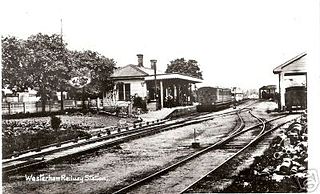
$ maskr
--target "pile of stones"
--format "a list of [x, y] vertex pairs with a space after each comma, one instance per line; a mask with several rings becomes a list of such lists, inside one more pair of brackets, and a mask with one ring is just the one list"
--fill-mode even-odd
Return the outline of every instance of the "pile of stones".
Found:
[[255, 157], [253, 164], [248, 169], [244, 169], [240, 174], [234, 177], [234, 181], [230, 186], [223, 190], [223, 192], [299, 192], [306, 192], [308, 185], [308, 156], [307, 149], [308, 145], [307, 141], [308, 139], [307, 114], [303, 114], [300, 118], [291, 123], [288, 127], [284, 127], [279, 134], [272, 141], [268, 149], [264, 153], [263, 155]]

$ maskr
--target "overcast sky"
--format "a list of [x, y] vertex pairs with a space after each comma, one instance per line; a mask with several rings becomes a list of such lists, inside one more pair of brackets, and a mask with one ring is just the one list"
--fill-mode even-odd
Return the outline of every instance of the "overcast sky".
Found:
[[48, 34], [60, 33], [60, 19], [63, 18], [63, 31], [64, 41], [68, 43], [68, 48], [76, 50], [93, 50], [115, 60], [118, 66], [137, 63], [136, 53], [144, 54], [144, 66], [150, 66], [150, 59], [157, 59], [159, 68], [165, 70], [167, 64], [172, 60], [178, 58], [194, 59], [198, 61], [203, 72], [204, 85], [227, 87], [236, 86], [244, 88], [258, 88], [264, 85], [277, 84], [278, 77], [272, 73], [274, 68], [297, 55], [310, 49], [310, 45], [313, 40], [311, 31], [318, 21], [315, 12], [319, 8], [318, 1], [290, 0], [205, 0], [198, 1], [176, 0], [163, 0], [155, 1], [149, 0], [79, 1], [57, 1], [8, 0], [2, 3], [1, 16], [2, 20], [1, 31], [4, 36], [10, 35], [24, 38], [40, 32]]

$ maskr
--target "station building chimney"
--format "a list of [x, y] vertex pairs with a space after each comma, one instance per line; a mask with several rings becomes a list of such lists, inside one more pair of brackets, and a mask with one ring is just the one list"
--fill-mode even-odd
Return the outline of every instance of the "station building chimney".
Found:
[[150, 59], [151, 65], [151, 69], [154, 69], [156, 72], [156, 66], [157, 60], [153, 60], [155, 59], [151, 60]]
[[137, 54], [138, 60], [138, 67], [143, 67], [143, 54]]

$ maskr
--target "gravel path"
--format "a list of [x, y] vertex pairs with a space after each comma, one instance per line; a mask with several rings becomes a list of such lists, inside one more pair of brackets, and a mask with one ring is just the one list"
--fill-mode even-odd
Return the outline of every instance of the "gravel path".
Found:
[[[241, 148], [236, 149], [216, 149], [202, 155], [197, 158], [192, 160], [170, 172], [136, 189], [128, 193], [142, 193], [140, 194], [147, 193], [179, 193], [185, 188], [200, 178], [211, 170], [215, 168], [228, 158], [237, 152]], [[248, 138], [240, 138], [235, 141], [240, 142], [244, 145], [249, 142]], [[251, 132], [247, 132], [243, 137], [247, 137], [252, 136]]]

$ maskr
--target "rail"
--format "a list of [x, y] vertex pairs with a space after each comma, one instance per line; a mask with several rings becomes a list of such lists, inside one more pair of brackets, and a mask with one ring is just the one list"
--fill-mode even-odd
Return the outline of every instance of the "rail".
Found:
[[[240, 126], [235, 129], [233, 133], [232, 133], [227, 137], [221, 140], [206, 148], [205, 148], [198, 152], [173, 164], [150, 175], [125, 187], [121, 189], [114, 192], [114, 194], [123, 193], [125, 193], [131, 191], [135, 188], [140, 186], [147, 182], [157, 178], [164, 174], [174, 170], [176, 168], [199, 156], [224, 144], [228, 142], [232, 139], [248, 131], [256, 128], [260, 126], [263, 126], [259, 134], [255, 139], [259, 137], [264, 133], [265, 129], [265, 123], [267, 123], [284, 117], [285, 116], [281, 116], [270, 120], [265, 122], [260, 119], [256, 117], [261, 123], [259, 124], [244, 130], [242, 130], [244, 127], [243, 120], [241, 120], [241, 122]], [[246, 149], [248, 146], [252, 144], [252, 140], [244, 149], [240, 149], [242, 150]], [[229, 159], [226, 160], [230, 160], [230, 157]], [[241, 152], [237, 153], [238, 154]]]

